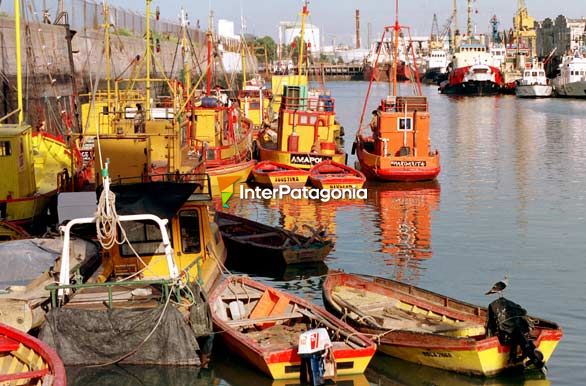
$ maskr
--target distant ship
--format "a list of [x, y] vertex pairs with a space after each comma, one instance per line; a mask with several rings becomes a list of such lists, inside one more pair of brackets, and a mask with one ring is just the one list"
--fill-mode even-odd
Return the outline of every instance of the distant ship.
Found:
[[562, 61], [559, 67], [560, 73], [553, 81], [554, 90], [557, 96], [570, 97], [577, 97], [586, 98], [586, 53], [580, 54], [577, 50], [573, 56], [565, 56]]
[[[376, 82], [388, 82], [391, 76], [393, 60], [392, 55], [392, 41], [386, 39], [382, 42], [374, 42], [371, 46], [370, 51], [365, 60], [363, 71], [363, 79], [367, 81], [372, 80]], [[402, 51], [399, 51], [399, 59], [397, 62], [397, 81], [405, 81], [413, 78], [415, 72], [411, 65], [406, 64], [405, 55]]]

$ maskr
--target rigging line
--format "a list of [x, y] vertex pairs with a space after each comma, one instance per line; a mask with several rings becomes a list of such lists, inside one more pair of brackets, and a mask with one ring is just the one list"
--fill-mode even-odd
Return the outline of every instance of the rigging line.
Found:
[[193, 42], [188, 32], [187, 34], [188, 40], [190, 44], [192, 55], [192, 62], [196, 64], [201, 74], [205, 73], [202, 70], [200, 61], [198, 57], [197, 52], [194, 46]]

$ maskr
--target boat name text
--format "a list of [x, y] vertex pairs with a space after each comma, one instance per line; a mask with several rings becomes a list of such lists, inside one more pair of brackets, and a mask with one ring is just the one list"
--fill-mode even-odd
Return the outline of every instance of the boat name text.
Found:
[[292, 153], [290, 156], [290, 163], [304, 165], [315, 165], [325, 160], [331, 160], [333, 157], [328, 156], [309, 154], [301, 154]]
[[399, 161], [391, 161], [390, 164], [393, 167], [423, 167], [427, 166], [427, 165], [426, 161], [405, 161], [401, 160]]

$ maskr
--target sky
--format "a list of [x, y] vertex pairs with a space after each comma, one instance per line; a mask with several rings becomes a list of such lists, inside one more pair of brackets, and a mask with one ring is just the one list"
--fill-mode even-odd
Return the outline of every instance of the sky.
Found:
[[[236, 34], [240, 32], [240, 23], [241, 9], [247, 24], [247, 32], [260, 36], [269, 35], [276, 39], [278, 21], [298, 21], [298, 15], [302, 4], [302, 0], [153, 0], [152, 7], [160, 6], [162, 17], [175, 20], [182, 5], [186, 8], [193, 23], [199, 18], [203, 29], [207, 26], [208, 12], [210, 3], [216, 19], [221, 18], [235, 21]], [[394, 0], [310, 0], [309, 7], [311, 13], [309, 22], [319, 27], [324, 40], [329, 44], [334, 40], [338, 43], [352, 43], [354, 39], [354, 19], [355, 9], [360, 9], [362, 40], [366, 42], [368, 21], [372, 24], [373, 38], [380, 35], [384, 26], [394, 23]], [[437, 13], [440, 29], [451, 14], [452, 0], [402, 0], [400, 4], [400, 24], [411, 26], [413, 35], [430, 35], [433, 14]], [[474, 19], [478, 32], [489, 32], [489, 20], [495, 13], [501, 22], [500, 29], [511, 28], [512, 18], [517, 6], [517, 0], [474, 0]], [[525, 0], [530, 14], [538, 20], [542, 20], [547, 17], [554, 18], [561, 13], [571, 18], [577, 18], [586, 16], [585, 0]], [[119, 5], [136, 10], [144, 9], [145, 0], [110, 0], [110, 4]], [[457, 0], [459, 28], [465, 30], [466, 14], [466, 0]]]

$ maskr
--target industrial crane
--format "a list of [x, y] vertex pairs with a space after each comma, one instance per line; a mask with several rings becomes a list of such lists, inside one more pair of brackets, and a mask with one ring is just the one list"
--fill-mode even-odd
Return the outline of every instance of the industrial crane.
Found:
[[446, 21], [442, 26], [440, 31], [437, 20], [437, 16], [435, 14], [433, 19], [431, 36], [430, 41], [430, 49], [442, 49], [444, 46], [444, 40], [446, 36], [450, 30], [450, 26], [455, 18], [455, 11]]

